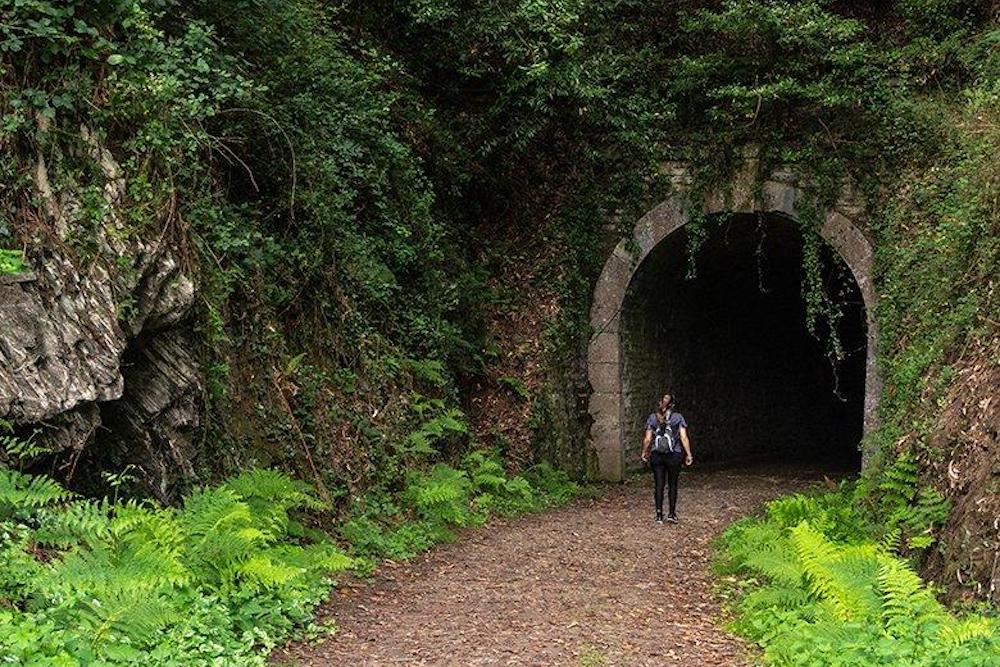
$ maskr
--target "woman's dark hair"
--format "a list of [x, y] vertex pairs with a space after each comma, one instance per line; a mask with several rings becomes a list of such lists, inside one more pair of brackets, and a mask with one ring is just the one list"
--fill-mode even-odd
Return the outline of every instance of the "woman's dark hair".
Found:
[[664, 393], [659, 402], [657, 408], [657, 414], [661, 421], [666, 413], [666, 411], [672, 408], [674, 404], [674, 397], [671, 392]]

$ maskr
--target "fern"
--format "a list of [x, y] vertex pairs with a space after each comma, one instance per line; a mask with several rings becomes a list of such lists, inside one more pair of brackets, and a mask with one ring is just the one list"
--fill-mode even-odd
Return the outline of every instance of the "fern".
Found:
[[335, 573], [352, 569], [355, 565], [355, 560], [349, 557], [329, 542], [320, 542], [303, 547], [296, 545], [284, 545], [272, 548], [269, 553], [279, 558], [282, 562], [299, 567], [305, 572], [325, 576]]
[[38, 526], [35, 536], [37, 542], [42, 545], [65, 548], [79, 544], [95, 544], [107, 539], [111, 532], [110, 505], [107, 501], [97, 502], [86, 500], [76, 500], [57, 508], [42, 508], [35, 514]]
[[40, 508], [67, 501], [75, 495], [64, 489], [54, 480], [48, 477], [27, 475], [10, 469], [0, 468], [0, 520], [20, 515], [32, 513]]
[[[737, 603], [734, 629], [763, 646], [765, 664], [785, 667], [897, 665], [928, 666], [957, 664], [984, 667], [1000, 664], [1000, 631], [995, 620], [979, 616], [958, 619], [950, 615], [910, 567], [889, 551], [897, 539], [891, 536], [882, 542], [834, 540], [829, 535], [854, 535], [861, 522], [846, 510], [853, 492], [843, 486], [837, 493], [820, 496], [795, 496], [770, 503], [766, 518], [741, 520], [729, 528], [721, 541], [723, 567], [754, 578], [742, 582], [751, 588]], [[813, 527], [810, 514], [820, 515], [826, 523], [826, 532]], [[790, 531], [785, 527], [789, 521], [802, 518]]]
[[247, 505], [253, 518], [255, 525], [270, 535], [283, 535], [289, 531], [291, 524], [290, 512], [297, 510], [323, 511], [329, 509], [328, 505], [316, 497], [309, 486], [280, 472], [262, 469], [253, 469], [227, 481], [222, 487], [234, 492], [239, 499]]
[[120, 543], [115, 545], [100, 544], [92, 548], [76, 550], [52, 569], [47, 585], [51, 591], [62, 591], [69, 595], [79, 595], [99, 598], [128, 591], [146, 592], [185, 584], [191, 578], [188, 570], [170, 553], [154, 549], [145, 544], [133, 546]]
[[745, 567], [752, 571], [765, 577], [770, 581], [780, 585], [792, 586], [801, 583], [805, 572], [801, 563], [790, 548], [787, 540], [781, 540], [745, 555], [742, 562]]
[[416, 379], [434, 388], [444, 388], [447, 384], [444, 366], [440, 361], [431, 359], [420, 360], [412, 359], [405, 359], [400, 362], [401, 368], [409, 372]]
[[168, 597], [139, 590], [114, 591], [98, 599], [81, 599], [73, 610], [73, 620], [81, 625], [85, 635], [90, 637], [91, 644], [99, 654], [117, 636], [130, 638], [133, 642], [150, 643], [157, 633], [178, 618], [178, 611]]
[[263, 551], [254, 554], [234, 565], [232, 569], [232, 576], [239, 581], [240, 586], [252, 591], [260, 591], [285, 587], [304, 574], [305, 569], [284, 561], [276, 554]]
[[934, 488], [927, 486], [920, 488], [911, 505], [898, 511], [893, 517], [894, 522], [902, 525], [909, 535], [907, 545], [914, 549], [923, 549], [932, 545], [935, 539], [933, 533], [934, 529], [944, 523], [948, 516], [950, 509], [950, 501], [943, 496]]
[[899, 455], [893, 463], [885, 469], [878, 487], [880, 495], [880, 504], [887, 528], [890, 532], [900, 528], [906, 545], [914, 549], [925, 549], [934, 543], [933, 530], [945, 521], [950, 509], [950, 502], [931, 486], [918, 484], [918, 467], [916, 459], [911, 452], [907, 451]]
[[882, 608], [881, 613], [883, 626], [889, 635], [898, 638], [928, 635], [929, 628], [935, 628], [943, 623], [947, 617], [943, 609], [918, 576], [902, 563], [891, 557], [882, 557], [877, 577], [878, 585], [882, 595]]
[[434, 446], [451, 435], [468, 435], [468, 428], [464, 413], [455, 407], [446, 410], [435, 416], [422, 422], [417, 430], [409, 434], [398, 448], [405, 453], [413, 453], [431, 455], [439, 453]]
[[[0, 528], [14, 538], [0, 546], [0, 598], [34, 612], [15, 611], [17, 629], [44, 627], [52, 645], [33, 640], [34, 651], [47, 657], [37, 664], [57, 664], [63, 652], [82, 664], [170, 664], [174, 654], [189, 656], [202, 649], [193, 643], [205, 630], [190, 623], [211, 624], [210, 644], [223, 635], [230, 642], [242, 641], [248, 656], [261, 627], [290, 629], [292, 622], [306, 621], [308, 609], [322, 598], [326, 579], [335, 572], [368, 567], [372, 558], [410, 558], [434, 544], [452, 538], [454, 527], [475, 524], [486, 518], [485, 506], [504, 512], [541, 507], [557, 494], [570, 495], [575, 488], [553, 470], [541, 466], [531, 474], [546, 490], [540, 491], [524, 476], [507, 476], [495, 452], [484, 452], [464, 460], [465, 471], [440, 464], [427, 471], [411, 473], [400, 499], [408, 512], [380, 522], [362, 516], [346, 523], [342, 531], [362, 559], [348, 556], [315, 532], [302, 530], [293, 514], [325, 509], [308, 486], [277, 472], [250, 470], [220, 486], [191, 493], [180, 509], [160, 507], [148, 502], [76, 499], [50, 479], [3, 470], [1, 497], [9, 519]], [[387, 496], [373, 505], [376, 510], [400, 513], [395, 501]], [[6, 642], [0, 629], [0, 650], [28, 656], [24, 642], [14, 648]], [[44, 560], [34, 557], [40, 546], [48, 547]]]
[[897, 456], [891, 465], [886, 467], [883, 471], [877, 488], [881, 495], [881, 501], [883, 508], [891, 513], [902, 507], [908, 506], [917, 493], [918, 469], [916, 460], [911, 452], [907, 451]]
[[850, 617], [850, 609], [842, 601], [838, 583], [828, 570], [827, 565], [835, 556], [836, 550], [832, 544], [828, 543], [823, 535], [811, 527], [807, 521], [803, 521], [791, 531], [791, 539], [794, 550], [800, 562], [813, 594], [819, 599], [833, 604], [839, 618], [847, 621]]
[[263, 504], [278, 505], [285, 511], [303, 508], [314, 510], [328, 510], [328, 505], [317, 498], [308, 485], [277, 471], [265, 469], [252, 469], [226, 481], [222, 487], [233, 491], [243, 500], [255, 508]]
[[463, 466], [468, 472], [474, 485], [478, 490], [494, 492], [502, 490], [507, 482], [507, 476], [502, 464], [497, 456], [489, 454], [483, 451], [475, 451], [466, 455], [463, 460]]
[[33, 438], [22, 439], [14, 435], [6, 434], [0, 436], [0, 448], [8, 458], [23, 462], [27, 460], [51, 453], [51, 450], [34, 442]]
[[808, 519], [812, 525], [817, 526], [817, 516], [821, 514], [819, 504], [815, 498], [800, 493], [780, 498], [768, 504], [767, 513], [770, 521], [782, 527], [793, 528]]
[[[308, 609], [320, 600], [329, 574], [360, 565], [324, 540], [303, 546], [289, 540], [290, 511], [321, 508], [309, 487], [276, 473], [252, 470], [222, 486], [192, 494], [180, 510], [155, 506], [151, 503], [76, 500], [50, 479], [1, 470], [4, 507], [13, 518], [0, 522], [0, 599], [16, 606], [12, 613], [0, 604], [0, 655], [13, 656], [16, 664], [192, 665], [224, 644], [226, 653], [212, 664], [232, 664], [227, 658], [237, 653], [249, 660], [257, 641], [269, 641], [267, 633], [284, 634], [307, 618]], [[39, 552], [39, 545], [59, 548]]]
[[413, 474], [403, 496], [421, 516], [430, 521], [458, 525], [468, 525], [473, 518], [469, 508], [471, 488], [471, 482], [467, 474], [445, 465], [440, 464], [433, 467], [429, 474]]
[[822, 534], [811, 527], [808, 521], [804, 521], [791, 531], [792, 543], [813, 593], [819, 599], [828, 604], [838, 618], [844, 621], [864, 621], [878, 610], [878, 600], [872, 589], [878, 566], [878, 553], [874, 545], [848, 546], [839, 546], [828, 541]]
[[[482, 512], [494, 512], [507, 515], [538, 510], [550, 503], [544, 490], [537, 487], [524, 475], [509, 477], [505, 471], [498, 452], [494, 451], [474, 451], [463, 458], [463, 467], [470, 477], [474, 488], [476, 508]], [[568, 498], [572, 493], [572, 484], [567, 481], [567, 486], [560, 490], [569, 491]], [[558, 481], [553, 486], [558, 488]]]
[[959, 621], [955, 621], [945, 624], [940, 633], [940, 642], [942, 647], [947, 649], [960, 647], [965, 644], [982, 641], [991, 641], [995, 643], [1000, 633], [996, 620], [983, 617], [971, 617]]

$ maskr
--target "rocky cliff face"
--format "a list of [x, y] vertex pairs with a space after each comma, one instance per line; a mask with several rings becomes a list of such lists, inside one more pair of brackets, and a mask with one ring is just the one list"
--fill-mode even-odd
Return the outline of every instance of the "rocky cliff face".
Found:
[[14, 212], [26, 242], [30, 271], [0, 278], [0, 416], [58, 455], [68, 477], [84, 452], [135, 464], [142, 482], [161, 499], [169, 500], [172, 483], [191, 474], [190, 435], [198, 420], [202, 380], [189, 335], [188, 317], [196, 292], [192, 273], [184, 270], [164, 233], [135, 234], [126, 230], [120, 215], [126, 205], [125, 181], [114, 158], [85, 128], [81, 129], [88, 155], [103, 178], [104, 216], [95, 229], [87, 228], [88, 246], [97, 249], [85, 254], [72, 248], [71, 240], [85, 233], [77, 227], [80, 206], [72, 181], [53, 186], [45, 158], [39, 153], [34, 172], [34, 204]]
[[1000, 326], [993, 321], [990, 335], [983, 340], [974, 342], [954, 365], [956, 381], [952, 383], [945, 399], [945, 407], [937, 418], [924, 465], [928, 479], [951, 500], [952, 510], [942, 533], [940, 547], [932, 552], [926, 572], [944, 586], [950, 597], [979, 597], [1000, 605], [1000, 411], [997, 404], [1000, 399]]

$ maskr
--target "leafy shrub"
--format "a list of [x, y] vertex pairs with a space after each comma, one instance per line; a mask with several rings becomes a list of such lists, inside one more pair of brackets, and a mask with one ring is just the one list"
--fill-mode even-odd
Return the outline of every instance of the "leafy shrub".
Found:
[[746, 519], [731, 526], [722, 538], [719, 564], [722, 570], [739, 576], [747, 589], [735, 605], [734, 629], [762, 646], [766, 664], [784, 667], [903, 665], [996, 665], [1000, 659], [1000, 624], [996, 619], [973, 615], [960, 618], [949, 613], [905, 561], [882, 545], [861, 538], [866, 522], [855, 508], [853, 490], [842, 488], [840, 492], [808, 496], [799, 494], [769, 503], [765, 519]]

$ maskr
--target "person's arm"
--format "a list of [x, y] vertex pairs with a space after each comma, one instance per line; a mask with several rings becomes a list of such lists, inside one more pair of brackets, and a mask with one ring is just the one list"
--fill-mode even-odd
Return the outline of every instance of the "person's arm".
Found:
[[649, 461], [651, 448], [653, 439], [653, 430], [647, 427], [645, 431], [645, 434], [643, 442], [641, 458], [642, 462], [645, 463]]
[[683, 448], [685, 452], [685, 459], [684, 464], [690, 466], [693, 462], [693, 458], [689, 439], [686, 426], [682, 426], [679, 430], [680, 435]]

